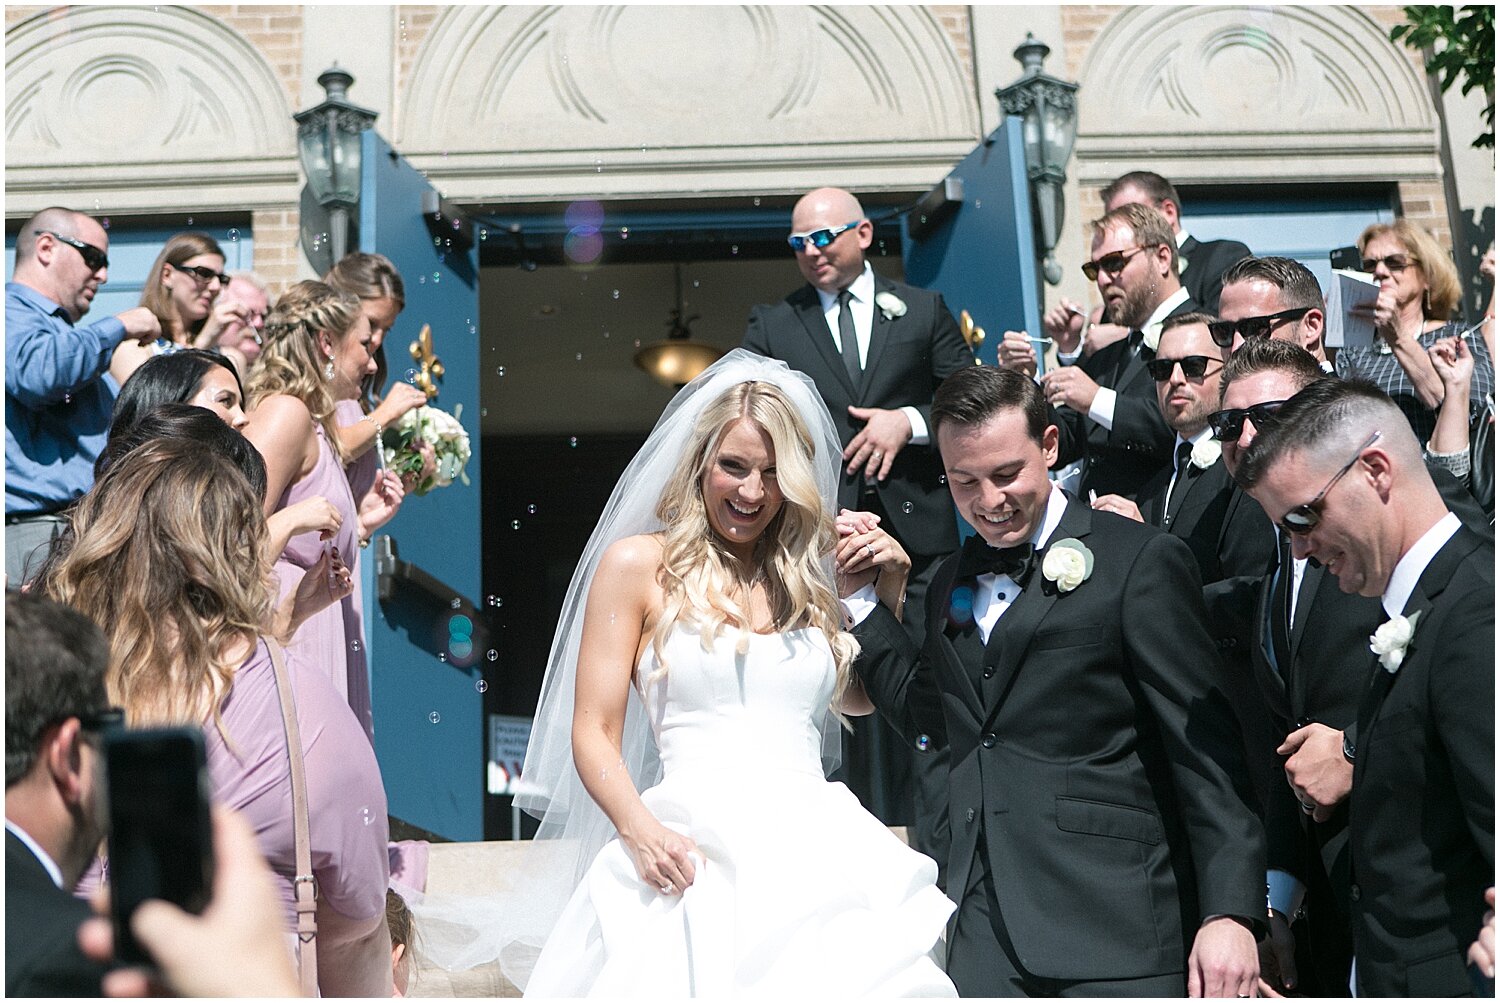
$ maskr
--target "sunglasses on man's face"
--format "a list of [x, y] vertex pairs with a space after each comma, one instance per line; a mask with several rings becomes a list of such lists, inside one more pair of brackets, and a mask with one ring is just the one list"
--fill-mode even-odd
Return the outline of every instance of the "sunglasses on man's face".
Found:
[[1177, 359], [1172, 359], [1157, 357], [1146, 362], [1147, 371], [1156, 382], [1165, 382], [1169, 380], [1175, 367], [1180, 365], [1185, 378], [1195, 381], [1202, 380], [1208, 372], [1209, 365], [1220, 361], [1206, 356], [1196, 355]]
[[95, 246], [75, 238], [52, 231], [39, 229], [32, 231], [34, 235], [47, 235], [78, 250], [84, 262], [92, 273], [108, 267], [108, 257], [106, 252]]
[[1236, 321], [1219, 320], [1207, 324], [1211, 338], [1218, 347], [1227, 348], [1232, 346], [1236, 332], [1247, 341], [1259, 337], [1268, 337], [1277, 324], [1293, 320], [1301, 320], [1313, 307], [1287, 309], [1273, 314], [1242, 318]]
[[1416, 263], [1417, 259], [1404, 254], [1395, 254], [1377, 258], [1361, 259], [1360, 270], [1367, 273], [1373, 273], [1378, 266], [1383, 264], [1388, 272], [1394, 273], [1402, 271]]
[[1244, 423], [1247, 419], [1253, 421], [1257, 429], [1267, 427], [1275, 421], [1275, 415], [1286, 402], [1284, 399], [1259, 403], [1248, 408], [1226, 409], [1211, 413], [1208, 417], [1208, 422], [1213, 438], [1219, 441], [1237, 441], [1243, 432]]
[[821, 249], [826, 248], [841, 234], [847, 230], [857, 227], [861, 221], [856, 221], [845, 225], [826, 228], [800, 233], [794, 233], [788, 236], [787, 241], [790, 247], [797, 253], [801, 253], [809, 242], [814, 248]]
[[206, 284], [217, 278], [222, 286], [227, 286], [231, 278], [226, 274], [204, 266], [192, 266], [180, 265], [168, 262], [169, 266], [178, 271], [192, 276], [199, 282]]
[[1334, 475], [1316, 497], [1309, 502], [1294, 508], [1284, 515], [1279, 525], [1285, 532], [1295, 535], [1305, 535], [1311, 533], [1320, 523], [1323, 503], [1330, 491], [1359, 461], [1364, 451], [1376, 442], [1382, 434], [1377, 430], [1368, 437], [1354, 454]]
[[1124, 269], [1132, 256], [1148, 249], [1144, 246], [1138, 246], [1126, 251], [1112, 252], [1097, 259], [1086, 262], [1080, 267], [1089, 281], [1096, 281], [1099, 273], [1103, 272], [1111, 276], [1118, 276]]

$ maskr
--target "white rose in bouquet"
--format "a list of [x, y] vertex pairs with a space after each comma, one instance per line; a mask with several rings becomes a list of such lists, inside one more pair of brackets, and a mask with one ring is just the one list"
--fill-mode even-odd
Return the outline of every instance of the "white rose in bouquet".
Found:
[[382, 441], [383, 454], [387, 468], [403, 477], [420, 473], [425, 465], [420, 446], [424, 443], [433, 451], [436, 467], [434, 472], [415, 484], [412, 489], [415, 494], [424, 495], [435, 487], [446, 487], [456, 479], [469, 484], [464, 467], [472, 454], [468, 434], [459, 421], [462, 405], [457, 406], [452, 416], [430, 404], [407, 412], [393, 427], [385, 431]]

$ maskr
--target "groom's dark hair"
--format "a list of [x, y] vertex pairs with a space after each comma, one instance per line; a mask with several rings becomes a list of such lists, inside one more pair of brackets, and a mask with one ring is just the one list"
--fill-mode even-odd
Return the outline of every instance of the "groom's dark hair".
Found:
[[1020, 409], [1025, 416], [1028, 435], [1039, 444], [1049, 423], [1048, 405], [1040, 387], [1030, 378], [1018, 373], [986, 365], [963, 367], [947, 378], [935, 393], [931, 410], [934, 435], [945, 424], [972, 426], [985, 423], [1002, 409]]

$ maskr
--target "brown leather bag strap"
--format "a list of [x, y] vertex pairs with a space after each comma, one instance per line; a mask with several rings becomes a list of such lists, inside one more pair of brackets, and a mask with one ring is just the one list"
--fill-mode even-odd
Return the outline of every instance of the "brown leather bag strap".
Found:
[[265, 641], [271, 656], [287, 743], [290, 767], [294, 822], [295, 867], [294, 890], [297, 919], [296, 932], [300, 945], [300, 979], [304, 996], [317, 997], [316, 916], [318, 890], [311, 862], [310, 826], [305, 767], [294, 697], [281, 646], [273, 639], [266, 636]]

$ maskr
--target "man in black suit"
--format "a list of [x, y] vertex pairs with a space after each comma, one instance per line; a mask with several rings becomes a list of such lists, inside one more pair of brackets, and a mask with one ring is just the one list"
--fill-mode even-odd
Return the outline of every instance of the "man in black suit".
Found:
[[1218, 312], [1223, 271], [1236, 261], [1251, 254], [1249, 248], [1241, 242], [1228, 240], [1198, 241], [1181, 227], [1182, 202], [1174, 186], [1164, 176], [1148, 171], [1129, 172], [1114, 180], [1101, 193], [1107, 212], [1132, 203], [1149, 205], [1160, 211], [1168, 220], [1174, 235], [1181, 280], [1194, 300], [1211, 313]]
[[97, 730], [108, 717], [104, 676], [110, 656], [105, 638], [91, 622], [71, 609], [34, 595], [6, 592], [6, 898], [6, 992], [8, 996], [98, 996], [104, 967], [84, 957], [78, 945], [77, 927], [92, 914], [87, 905], [69, 893], [92, 858], [103, 835], [102, 810], [98, 803], [102, 766]]
[[1257, 806], [1263, 813], [1276, 783], [1284, 787], [1273, 751], [1287, 732], [1276, 728], [1260, 697], [1251, 666], [1254, 600], [1268, 564], [1276, 558], [1276, 533], [1258, 504], [1233, 483], [1207, 421], [1219, 403], [1218, 376], [1228, 351], [1218, 347], [1209, 334], [1210, 316], [1194, 313], [1172, 316], [1163, 325], [1158, 353], [1146, 366], [1155, 383], [1158, 407], [1175, 434], [1174, 463], [1144, 485], [1137, 504], [1114, 494], [1097, 498], [1092, 507], [1158, 526], [1190, 546], [1202, 581], [1211, 631], [1226, 668], [1224, 687], [1240, 720]]
[[[1087, 277], [1096, 281], [1104, 300], [1104, 319], [1131, 328], [1130, 336], [1100, 349], [1079, 364], [1064, 364], [1042, 378], [1048, 401], [1060, 410], [1060, 462], [1087, 459], [1078, 493], [1116, 494], [1133, 499], [1148, 480], [1173, 462], [1173, 433], [1161, 416], [1146, 363], [1153, 358], [1163, 322], [1173, 315], [1197, 311], [1197, 306], [1178, 280], [1175, 246], [1170, 228], [1162, 214], [1147, 206], [1129, 204], [1093, 222], [1092, 260], [1083, 266]], [[1076, 346], [1059, 344], [1060, 359], [1073, 362]], [[1025, 369], [1024, 362], [1006, 368]]]
[[[841, 507], [875, 513], [912, 558], [907, 603], [918, 609], [940, 558], [958, 545], [957, 524], [942, 479], [941, 463], [930, 441], [929, 414], [933, 390], [951, 373], [975, 361], [941, 295], [877, 276], [864, 257], [875, 231], [855, 196], [841, 189], [825, 188], [808, 193], [794, 206], [789, 241], [806, 284], [777, 304], [756, 306], [750, 315], [742, 347], [785, 362], [813, 379], [840, 433], [846, 466], [840, 486]], [[857, 719], [845, 750], [845, 778], [866, 807], [888, 824], [915, 824], [914, 845], [942, 861], [941, 833], [935, 830], [943, 792], [932, 785], [943, 773], [927, 764], [940, 753], [906, 748], [877, 719]], [[913, 623], [914, 641], [921, 643], [921, 623]]]
[[980, 534], [941, 566], [926, 604], [927, 637], [920, 654], [890, 612], [877, 606], [855, 629], [863, 650], [855, 666], [873, 703], [908, 737], [946, 744], [951, 754], [949, 894], [960, 904], [948, 940], [948, 969], [962, 995], [1251, 995], [1257, 971], [1254, 929], [1263, 913], [1261, 827], [1251, 810], [1236, 722], [1219, 685], [1219, 670], [1190, 550], [1166, 533], [1072, 501], [1046, 478], [1059, 441], [1038, 385], [1019, 373], [973, 366], [950, 377], [937, 392], [932, 411], [950, 490], [960, 511]]
[[[1311, 384], [1282, 406], [1240, 459], [1236, 477], [1290, 536], [1293, 556], [1320, 560], [1345, 592], [1379, 599], [1384, 618], [1369, 638], [1368, 674], [1359, 701], [1357, 738], [1343, 750], [1354, 766], [1349, 798], [1350, 890], [1357, 992], [1363, 996], [1452, 996], [1472, 992], [1464, 954], [1480, 929], [1494, 869], [1494, 548], [1449, 511], [1423, 463], [1421, 449], [1400, 409], [1373, 385], [1326, 379]], [[1312, 783], [1297, 790], [1319, 818], [1328, 812], [1326, 797]]]

